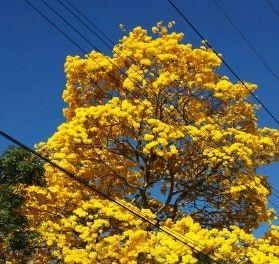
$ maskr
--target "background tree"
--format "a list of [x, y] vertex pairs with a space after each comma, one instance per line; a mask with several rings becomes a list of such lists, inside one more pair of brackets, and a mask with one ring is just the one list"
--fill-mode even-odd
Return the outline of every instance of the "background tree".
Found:
[[5, 263], [11, 259], [19, 263], [26, 263], [27, 259], [31, 256], [35, 249], [35, 242], [37, 238], [37, 234], [29, 229], [27, 219], [24, 213], [24, 197], [21, 192], [21, 191], [24, 186], [33, 185], [43, 186], [44, 182], [44, 168], [42, 162], [27, 151], [20, 148], [10, 147], [0, 156], [0, 247], [1, 251], [0, 258], [0, 262]]
[[[213, 254], [216, 259], [257, 263], [275, 263], [278, 259], [278, 233], [274, 225], [263, 239], [257, 241], [250, 233], [262, 222], [271, 222], [275, 212], [267, 206], [271, 189], [265, 177], [256, 173], [258, 167], [278, 160], [279, 132], [274, 129], [258, 127], [255, 111], [258, 107], [249, 101], [249, 91], [240, 83], [233, 83], [225, 76], [218, 74], [218, 69], [221, 65], [221, 59], [204, 46], [194, 48], [189, 44], [182, 44], [183, 33], [168, 32], [173, 23], [166, 26], [160, 23], [151, 29], [155, 35], [149, 35], [147, 31], [138, 26], [117, 44], [111, 57], [94, 51], [83, 58], [76, 56], [67, 57], [65, 67], [67, 82], [63, 97], [68, 106], [64, 111], [66, 122], [59, 126], [57, 132], [45, 143], [40, 144], [39, 150], [57, 163], [103, 191], [123, 202], [141, 209], [143, 213], [195, 242], [195, 247], [206, 254]], [[46, 213], [37, 214], [30, 211], [29, 218], [58, 258], [68, 263], [194, 263], [200, 258], [194, 251], [155, 230], [151, 231], [149, 226], [113, 204], [99, 198], [52, 167], [46, 165], [47, 188], [32, 186], [28, 188], [28, 205]], [[252, 92], [256, 89], [256, 84], [245, 83]]]

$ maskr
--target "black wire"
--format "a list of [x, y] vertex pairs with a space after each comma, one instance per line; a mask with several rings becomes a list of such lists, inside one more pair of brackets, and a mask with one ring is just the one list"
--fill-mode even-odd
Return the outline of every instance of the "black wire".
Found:
[[[77, 47], [86, 55], [87, 53], [81, 46], [70, 37], [53, 22], [46, 16], [37, 8], [27, 0], [24, 0], [28, 5], [38, 13], [49, 23], [57, 30], [63, 35], [72, 43]], [[98, 48], [79, 32], [67, 21], [62, 17], [60, 18], [68, 25], [79, 35], [90, 44], [94, 48], [101, 53]], [[98, 66], [102, 67], [102, 65], [96, 60], [89, 55], [90, 58], [95, 61]], [[109, 72], [105, 70], [108, 74], [111, 77], [117, 81], [118, 81], [115, 76], [114, 76]], [[40, 0], [51, 9], [52, 9], [44, 0]], [[54, 9], [53, 11], [56, 15], [60, 17], [60, 16]], [[103, 55], [105, 58], [107, 57]]]
[[[104, 43], [106, 47], [108, 47], [110, 51], [113, 50], [113, 47], [115, 44], [110, 37], [106, 34], [97, 26], [93, 22], [93, 21], [88, 18], [73, 4], [69, 1], [65, 0], [73, 9], [85, 19], [95, 28], [104, 36], [108, 39], [111, 44], [112, 45], [109, 44], [101, 37], [87, 24], [77, 15], [68, 7], [60, 0], [56, 0], [71, 14], [83, 25], [91, 32], [100, 40]], [[144, 75], [140, 73], [137, 69], [134, 69], [140, 77], [141, 77], [146, 80], [149, 87], [153, 88], [152, 85], [149, 80], [146, 79]], [[159, 76], [156, 72], [151, 69], [148, 70], [153, 73], [156, 77], [160, 77]], [[121, 57], [122, 56], [115, 51], [116, 54], [126, 63], [127, 63], [127, 61]], [[136, 83], [132, 80], [124, 73], [130, 81], [131, 80], [135, 85]], [[111, 62], [114, 66], [116, 66], [122, 73], [122, 70], [116, 65], [115, 65]], [[134, 59], [129, 56], [126, 56], [132, 61]], [[167, 113], [167, 115], [171, 116], [170, 115], [172, 111]], [[137, 86], [140, 88], [138, 85]]]
[[275, 189], [274, 191], [279, 195], [279, 191]]
[[[64, 0], [82, 17], [92, 26], [101, 34], [113, 45], [114, 45], [114, 41], [106, 34], [90, 19], [86, 16], [77, 8], [73, 5], [71, 1], [67, 0]], [[77, 16], [60, 0], [56, 0], [58, 1], [71, 13], [82, 23], [83, 23], [78, 16]], [[95, 36], [95, 31], [94, 33], [92, 32]]]
[[279, 13], [277, 9], [275, 7], [270, 0], [266, 0], [266, 1], [270, 7], [277, 16], [279, 19]]
[[[100, 33], [108, 39], [111, 44], [112, 45], [109, 44], [100, 36], [87, 24], [79, 18], [79, 16], [75, 14], [72, 10], [63, 3], [64, 2], [60, 0], [56, 0], [72, 15], [83, 25], [100, 40], [101, 40], [110, 51], [113, 50], [113, 47], [115, 44], [107, 34], [106, 34], [93, 23], [93, 21], [88, 18], [76, 7], [70, 1], [66, 0], [65, 1], [70, 4], [73, 9], [77, 12], [82, 15], [82, 17], [90, 22], [90, 24], [94, 26], [99, 32]], [[153, 88], [151, 83], [146, 79], [144, 75], [140, 73], [136, 68], [135, 70], [139, 76], [146, 80], [149, 87]], [[127, 61], [121, 57], [122, 56], [115, 51], [116, 55], [118, 55], [126, 64], [127, 62]], [[151, 69], [148, 70], [153, 73], [157, 77], [159, 77], [159, 76], [156, 72]], [[116, 65], [111, 62], [111, 63], [121, 71], [121, 69]], [[132, 62], [133, 58], [129, 56], [127, 56]], [[127, 78], [129, 79], [135, 84], [129, 77]], [[40, 0], [42, 1], [44, 0]]]
[[[119, 67], [107, 57], [106, 56], [102, 54], [101, 50], [96, 47], [91, 41], [82, 34], [68, 21], [58, 12], [50, 5], [45, 1], [43, 0], [40, 1], [45, 5], [53, 12], [66, 24], [73, 30], [89, 44], [91, 45], [91, 47], [98, 51], [104, 58], [116, 68], [126, 77], [134, 84], [140, 88], [140, 86], [133, 80]], [[90, 58], [94, 61], [101, 67], [103, 66], [95, 59], [89, 54], [89, 58]], [[116, 77], [106, 70], [105, 70], [108, 74], [111, 77], [115, 80], [118, 81], [118, 79]], [[134, 96], [136, 95], [131, 91], [128, 92]], [[87, 53], [83, 48], [82, 50], [85, 54], [86, 55]], [[61, 32], [61, 28], [59, 31]], [[62, 35], [65, 35], [65, 31], [64, 34]], [[140, 102], [142, 103], [141, 99]], [[46, 17], [44, 16], [43, 16], [44, 18]], [[52, 25], [54, 24], [52, 23], [51, 23]], [[54, 27], [57, 28], [57, 27], [58, 26]], [[68, 39], [70, 38], [68, 37], [67, 37]]]
[[[93, 191], [107, 199], [117, 204], [131, 213], [145, 221], [147, 221], [151, 224], [154, 225], [150, 220], [146, 219], [140, 215], [128, 208], [123, 205], [105, 193], [95, 188], [86, 181], [78, 177], [64, 168], [47, 158], [42, 155], [16, 139], [8, 134], [0, 130], [0, 135], [8, 140], [30, 152], [42, 160], [48, 163], [74, 180]], [[170, 235], [174, 238], [174, 237], [171, 233]], [[26, 1], [28, 0], [23, 0]]]
[[[253, 45], [245, 35], [240, 29], [234, 22], [230, 16], [228, 14], [217, 0], [212, 0], [218, 9], [222, 12], [224, 16], [238, 33], [247, 44], [250, 48], [256, 55], [259, 59], [266, 67], [278, 82], [279, 80], [279, 79], [277, 75], [273, 70], [269, 64], [267, 63], [263, 57]], [[272, 194], [279, 199], [279, 196], [277, 195], [273, 192]], [[270, 202], [278, 209], [279, 209], [271, 200]], [[276, 187], [272, 187], [273, 190], [278, 193], [278, 191], [274, 188]], [[268, 0], [266, 1], [270, 3], [271, 7], [272, 6], [271, 2]], [[278, 12], [277, 15], [279, 15]]]
[[78, 42], [76, 42], [70, 37], [54, 23], [47, 17], [38, 9], [32, 4], [27, 0], [23, 0], [29, 5], [38, 13], [49, 23], [65, 37], [72, 43], [77, 47], [83, 52], [86, 54], [86, 52], [83, 48], [79, 46], [80, 45], [76, 43]]
[[[95, 24], [94, 24], [92, 20], [87, 17], [73, 4], [69, 1], [65, 0], [71, 7], [87, 21], [89, 21], [89, 25], [85, 23], [82, 19], [80, 19], [78, 15], [77, 15], [68, 7], [60, 0], [56, 0], [71, 14], [83, 25], [91, 32], [100, 40], [104, 43], [106, 47], [108, 47], [110, 51], [113, 50], [113, 47], [115, 44], [110, 37], [106, 34]], [[140, 73], [137, 69], [134, 69], [131, 67], [139, 76], [146, 80], [149, 87], [153, 88], [153, 87], [150, 81], [146, 79], [144, 75]], [[111, 44], [112, 45], [109, 44], [100, 36], [90, 26], [91, 25], [98, 30], [98, 32], [102, 34], [107, 39], [108, 39]], [[155, 75], [153, 76], [159, 77], [159, 75], [153, 70], [149, 68], [147, 69]], [[116, 54], [126, 63], [127, 63], [127, 61], [121, 57], [122, 56], [115, 51]], [[130, 61], [134, 61], [132, 57], [128, 56], [124, 53], [130, 60]], [[167, 113], [167, 115], [168, 115], [172, 118], [170, 115], [175, 108], [173, 110]], [[136, 83], [127, 76], [134, 84]], [[121, 72], [122, 70], [118, 67]], [[171, 105], [173, 105], [172, 102]], [[140, 88], [138, 85], [137, 86]]]
[[[276, 73], [272, 70], [271, 66], [267, 63], [263, 57], [257, 50], [245, 35], [237, 26], [232, 19], [228, 14], [217, 0], [212, 0], [218, 9], [222, 12], [224, 16], [238, 33], [239, 33], [242, 38], [248, 45], [260, 60], [266, 67], [271, 73], [278, 82], [279, 80], [279, 79]], [[270, 201], [278, 210], [279, 208], [275, 204]], [[278, 197], [274, 192], [272, 194], [279, 199], [279, 195]], [[278, 193], [278, 191], [274, 188], [276, 187], [272, 187], [273, 190]], [[271, 1], [266, 0], [269, 2]]]
[[44, 0], [39, 0], [45, 5], [53, 12], [66, 24], [76, 33], [81, 37], [97, 51], [100, 53], [102, 52], [87, 38], [82, 34], [68, 21], [58, 12], [49, 4]]
[[276, 204], [271, 201], [269, 201], [269, 202], [279, 210], [279, 208]]
[[[275, 192], [272, 192], [273, 195], [279, 199], [279, 196], [276, 193], [278, 193], [278, 191], [274, 187], [272, 187], [273, 191], [275, 191]], [[276, 192], [276, 193], [275, 192]]]
[[[81, 23], [90, 30], [91, 34], [92, 33], [100, 40], [111, 50], [113, 48], [108, 44], [107, 43], [102, 37], [101, 37], [85, 23], [69, 8], [60, 0], [56, 0], [69, 12]], [[93, 23], [91, 23], [95, 26], [93, 27], [96, 27]], [[100, 29], [97, 30], [100, 31]], [[112, 45], [114, 45], [113, 43]]]
[[230, 16], [228, 14], [217, 0], [213, 0], [214, 3], [218, 9], [222, 12], [224, 16], [238, 33], [247, 44], [254, 53], [258, 58], [265, 66], [268, 70], [279, 83], [279, 78], [272, 68], [266, 61], [260, 53], [254, 46], [240, 29], [234, 22]]
[[208, 46], [210, 48], [211, 48], [214, 53], [219, 57], [222, 62], [229, 70], [238, 80], [249, 92], [253, 97], [264, 109], [272, 118], [277, 124], [278, 125], [279, 125], [279, 121], [273, 114], [265, 105], [261, 100], [257, 98], [257, 97], [247, 86], [240, 78], [238, 75], [226, 61], [217, 53], [213, 47], [205, 38], [200, 32], [191, 22], [182, 12], [171, 0], [167, 0], [170, 4], [177, 12], [186, 22], [196, 33]]

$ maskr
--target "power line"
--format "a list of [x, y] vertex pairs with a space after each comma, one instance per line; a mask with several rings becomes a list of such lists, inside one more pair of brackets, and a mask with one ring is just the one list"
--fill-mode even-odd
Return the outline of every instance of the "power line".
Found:
[[83, 52], [86, 53], [86, 51], [76, 42], [70, 37], [54, 23], [38, 9], [27, 0], [23, 0], [29, 5], [38, 13], [49, 23], [65, 37], [73, 44], [77, 47]]
[[266, 1], [271, 9], [272, 9], [276, 16], [279, 18], [279, 13], [275, 6], [274, 6], [270, 0], [266, 0]]
[[[218, 9], [222, 12], [224, 16], [238, 33], [256, 55], [259, 59], [266, 67], [271, 73], [278, 82], [279, 80], [279, 79], [276, 73], [272, 70], [271, 66], [267, 63], [263, 57], [257, 50], [245, 35], [239, 28], [228, 14], [217, 0], [212, 0]], [[273, 192], [272, 194], [277, 198], [279, 199], [279, 196], [277, 195]], [[279, 207], [275, 205], [272, 201], [270, 201], [278, 210], [279, 208]], [[276, 187], [272, 187], [273, 190], [278, 193], [278, 191], [274, 188]], [[269, 2], [271, 1], [266, 0]]]
[[[106, 34], [94, 23], [93, 22], [93, 21], [86, 16], [77, 8], [73, 5], [71, 1], [67, 0], [64, 1], [67, 2], [78, 14], [82, 17], [92, 26], [101, 34], [113, 45], [115, 44], [113, 40]], [[64, 6], [65, 6], [64, 3], [60, 0], [56, 0], [58, 1]]]
[[[114, 46], [115, 44], [109, 37], [90, 20], [88, 18], [88, 20], [93, 27], [100, 33], [107, 38], [111, 45], [109, 44], [100, 36], [92, 29], [81, 19], [80, 19], [78, 15], [77, 15], [68, 7], [60, 0], [57, 0], [63, 7], [83, 25], [100, 40], [110, 49], [108, 50], [112, 50], [112, 45]], [[81, 15], [85, 20], [86, 16], [82, 14], [71, 2], [67, 1], [66, 2], [70, 4], [73, 9]], [[44, 0], [40, 0], [42, 1]]]
[[[57, 16], [76, 33], [81, 37], [97, 51], [100, 53], [102, 52], [87, 38], [82, 34], [68, 21], [57, 11], [49, 4], [44, 0], [40, 0], [43, 4], [47, 6], [52, 12], [56, 14], [56, 16]], [[82, 50], [83, 52], [87, 53], [86, 51]], [[114, 65], [112, 61], [111, 63]], [[106, 58], [105, 56], [102, 57]], [[109, 58], [108, 60], [110, 61]]]
[[276, 204], [269, 200], [270, 203], [279, 210], [279, 208]]
[[[279, 191], [275, 189], [275, 192], [279, 195]], [[279, 196], [278, 197], [279, 200]], [[276, 195], [276, 197], [277, 197], [277, 196]]]
[[[91, 33], [92, 33], [100, 40], [111, 50], [113, 48], [108, 44], [107, 43], [102, 37], [101, 37], [85, 23], [69, 8], [60, 0], [56, 0], [69, 12], [81, 23], [88, 29], [89, 29]], [[107, 35], [103, 34], [105, 37], [109, 39], [109, 42], [111, 42], [113, 46], [114, 45], [112, 41]], [[96, 25], [92, 23], [93, 27], [97, 29], [100, 32], [102, 32]], [[42, 1], [44, 0], [40, 0]]]
[[279, 82], [279, 78], [275, 72], [273, 71], [272, 67], [271, 67], [260, 53], [249, 40], [246, 36], [235, 23], [225, 10], [217, 0], [213, 0], [214, 3], [217, 8], [222, 12], [224, 16], [232, 26], [238, 33], [241, 37], [247, 44], [254, 53], [262, 63], [263, 64], [264, 64], [268, 71], [272, 74], [275, 79]]
[[277, 124], [278, 125], [279, 125], [279, 121], [273, 114], [257, 96], [249, 89], [245, 83], [239, 76], [225, 60], [217, 53], [213, 47], [206, 39], [201, 33], [192, 23], [182, 12], [171, 0], [167, 0], [170, 4], [175, 10], [185, 21], [194, 31], [208, 46], [220, 59], [222, 62], [237, 79], [249, 92], [253, 97], [264, 109], [272, 118]]
[[[167, 0], [171, 5], [180, 15], [187, 23], [196, 33], [212, 50], [221, 60], [224, 64], [231, 72], [241, 83], [250, 93], [262, 106], [266, 111], [279, 126], [279, 121], [271, 112], [256, 96], [246, 85], [240, 78], [236, 73], [227, 63], [214, 49], [212, 46], [204, 37], [200, 32], [191, 22], [182, 12], [171, 0]], [[277, 77], [276, 73], [274, 77], [278, 80], [278, 75]], [[248, 40], [245, 36], [243, 34], [244, 38]], [[272, 188], [275, 190], [276, 190], [273, 186]], [[275, 204], [270, 201], [273, 205]], [[216, 0], [212, 0], [215, 2], [216, 2]], [[278, 206], [275, 207], [279, 209]], [[273, 194], [277, 197], [274, 193]], [[241, 32], [240, 30], [239, 34]]]
[[[272, 188], [273, 192], [272, 193], [279, 201], [279, 195], [278, 197], [279, 192], [273, 187]], [[279, 209], [277, 206], [276, 207]], [[277, 194], [276, 195], [276, 193], [277, 193]]]

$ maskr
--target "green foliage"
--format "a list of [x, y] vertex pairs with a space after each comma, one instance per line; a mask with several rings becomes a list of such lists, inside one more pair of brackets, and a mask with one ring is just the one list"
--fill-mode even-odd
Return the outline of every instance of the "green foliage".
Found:
[[11, 255], [15, 255], [18, 263], [24, 263], [29, 256], [31, 256], [35, 241], [38, 237], [36, 233], [32, 232], [28, 229], [28, 222], [22, 211], [24, 207], [24, 197], [18, 192], [17, 192], [19, 184], [27, 186], [32, 185], [44, 186], [44, 172], [43, 163], [37, 158], [27, 151], [21, 148], [9, 147], [0, 157], [0, 253], [0, 263], [4, 263]]
[[42, 186], [44, 183], [44, 177], [43, 179], [44, 170], [42, 161], [40, 160], [31, 153], [21, 148], [10, 147], [5, 153], [0, 156], [0, 185], [5, 183], [13, 185], [20, 183], [28, 185], [37, 185]]

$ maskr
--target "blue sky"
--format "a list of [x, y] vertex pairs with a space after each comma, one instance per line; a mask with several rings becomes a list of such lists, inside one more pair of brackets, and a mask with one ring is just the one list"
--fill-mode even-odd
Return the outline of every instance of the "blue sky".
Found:
[[[0, 117], [0, 128], [31, 146], [38, 142], [46, 140], [63, 120], [62, 112], [63, 104], [61, 97], [65, 84], [63, 65], [67, 55], [82, 54], [77, 48], [47, 23], [22, 0], [2, 1], [0, 12], [0, 72], [1, 76]], [[271, 75], [223, 16], [211, 0], [176, 0], [175, 2], [198, 29], [202, 32], [217, 51], [223, 53], [224, 59], [234, 68], [241, 78], [258, 84], [257, 95], [277, 117], [279, 112], [278, 95], [278, 81]], [[185, 33], [185, 42], [189, 42], [196, 46], [200, 45], [200, 39], [185, 23], [171, 7], [166, 0], [143, 0], [139, 1], [115, 0], [92, 1], [88, 0], [71, 0], [116, 42], [124, 34], [117, 26], [122, 23], [129, 29], [139, 25], [149, 29], [160, 20], [167, 21], [176, 20], [175, 30]], [[264, 0], [246, 1], [234, 0], [220, 1], [222, 5], [270, 65], [275, 72], [279, 75], [279, 55], [278, 51], [279, 33], [279, 19]], [[54, 7], [62, 11], [76, 25], [105, 53], [109, 55], [110, 51], [67, 13], [61, 7], [56, 0], [48, 0]], [[269, 176], [270, 181], [275, 188], [279, 189], [279, 179], [276, 173], [279, 168], [279, 163], [260, 169], [260, 172]], [[260, 126], [265, 126], [278, 128], [277, 124], [261, 109], [258, 113]], [[39, 0], [31, 1], [44, 11], [68, 32], [72, 32], [53, 15], [45, 6], [41, 5]], [[85, 49], [90, 51], [90, 46], [75, 34], [70, 35]], [[0, 139], [1, 149], [8, 144], [5, 140]], [[279, 0], [273, 0], [273, 4], [279, 9]], [[279, 205], [279, 199], [271, 197], [272, 201]], [[227, 69], [222, 69], [227, 76], [231, 76]], [[262, 232], [262, 227], [258, 233]]]

